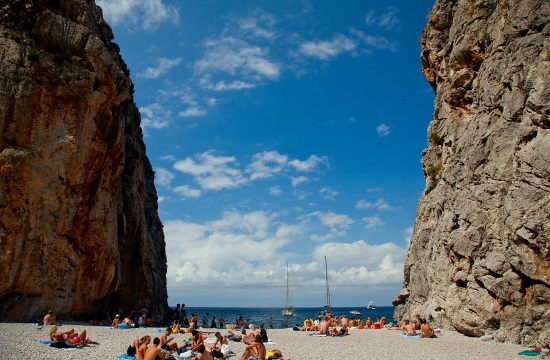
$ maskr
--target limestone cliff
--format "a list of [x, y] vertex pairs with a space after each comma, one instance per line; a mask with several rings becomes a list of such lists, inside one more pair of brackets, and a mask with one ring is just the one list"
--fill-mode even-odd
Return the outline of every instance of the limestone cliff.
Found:
[[91, 0], [14, 0], [0, 3], [0, 270], [4, 276], [0, 284], [0, 320], [26, 320], [53, 308], [60, 318], [102, 318], [121, 311], [125, 314], [144, 305], [156, 315], [163, 315], [167, 308], [166, 259], [163, 229], [157, 213], [157, 199], [152, 168], [146, 155], [140, 125], [140, 116], [133, 102], [133, 86], [113, 38], [112, 29], [103, 21], [101, 9]]
[[428, 147], [423, 153], [422, 163], [427, 182], [425, 191], [419, 200], [415, 225], [404, 267], [404, 288], [394, 300], [396, 318], [410, 318], [414, 312], [433, 319], [436, 325], [457, 330], [471, 336], [491, 336], [498, 340], [545, 346], [550, 344], [550, 38], [550, 3], [546, 0], [438, 0], [429, 15], [427, 24], [421, 36], [423, 73], [435, 91], [434, 116], [428, 128]]

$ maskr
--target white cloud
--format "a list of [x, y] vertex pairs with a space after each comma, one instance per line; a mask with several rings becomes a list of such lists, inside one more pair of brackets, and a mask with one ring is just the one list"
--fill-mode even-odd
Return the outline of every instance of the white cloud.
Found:
[[[362, 283], [380, 284], [387, 283], [400, 283], [403, 279], [403, 265], [406, 249], [393, 243], [385, 243], [378, 245], [371, 245], [362, 240], [360, 240], [350, 243], [331, 242], [320, 245], [314, 250], [313, 255], [319, 259], [329, 253], [328, 259], [329, 265], [329, 275], [331, 284], [336, 283], [340, 286]], [[330, 256], [330, 254], [338, 254], [338, 256]]]
[[335, 200], [335, 197], [340, 193], [337, 191], [332, 190], [330, 187], [324, 187], [326, 188], [322, 188], [319, 192], [322, 194], [324, 194], [324, 198], [327, 199], [331, 200]]
[[175, 193], [183, 197], [188, 198], [198, 198], [202, 196], [202, 191], [198, 189], [192, 189], [187, 185], [180, 185], [182, 186], [175, 187], [173, 190]]
[[370, 47], [380, 50], [388, 50], [395, 51], [397, 47], [395, 42], [382, 35], [374, 35], [366, 34], [361, 31], [354, 29], [350, 29], [350, 33], [357, 37], [361, 42]]
[[246, 172], [251, 174], [249, 179], [253, 180], [272, 177], [273, 175], [278, 173], [282, 171], [288, 160], [288, 156], [279, 154], [277, 151], [266, 151], [254, 155], [252, 163], [247, 166]]
[[410, 243], [413, 231], [413, 227], [408, 227], [410, 228], [405, 229], [404, 233], [406, 234], [405, 242], [407, 246], [408, 247]]
[[276, 34], [273, 28], [276, 22], [273, 16], [266, 13], [264, 13], [256, 17], [250, 17], [238, 19], [238, 25], [244, 36], [271, 40], [275, 38]]
[[365, 209], [374, 208], [380, 210], [388, 210], [391, 208], [390, 207], [384, 199], [380, 199], [375, 202], [369, 202], [366, 200], [359, 200], [356, 205], [355, 207], [358, 209]]
[[365, 223], [365, 229], [370, 229], [384, 225], [384, 223], [380, 217], [379, 215], [373, 215], [375, 216], [365, 217], [361, 220]]
[[215, 84], [210, 84], [206, 85], [208, 89], [216, 91], [217, 91], [240, 90], [252, 88], [256, 87], [256, 84], [251, 83], [238, 80], [227, 83], [227, 82], [223, 81], [219, 81]]
[[169, 186], [171, 181], [175, 178], [175, 175], [168, 170], [164, 168], [160, 167], [161, 168], [155, 168], [155, 183], [158, 185], [165, 186]]
[[384, 137], [390, 134], [390, 127], [382, 123], [383, 124], [378, 125], [376, 129], [380, 137]]
[[276, 185], [269, 188], [269, 194], [273, 196], [278, 196], [282, 194], [282, 190], [280, 186]]
[[123, 24], [129, 27], [139, 26], [145, 29], [156, 29], [160, 24], [168, 21], [177, 25], [179, 22], [179, 14], [177, 9], [173, 6], [164, 4], [162, 0], [119, 0], [115, 1], [109, 0], [97, 0], [96, 2], [103, 10], [104, 16], [109, 23], [113, 25]]
[[237, 163], [235, 157], [223, 156], [216, 156], [213, 152], [209, 151], [195, 156], [195, 159], [189, 157], [183, 160], [179, 160], [174, 164], [174, 168], [180, 172], [194, 176], [195, 181], [200, 185], [203, 190], [216, 190], [236, 188], [248, 182], [242, 175], [241, 170], [231, 167]]
[[320, 157], [316, 155], [311, 155], [307, 160], [303, 161], [297, 160], [297, 159], [289, 161], [289, 165], [293, 167], [298, 171], [304, 172], [308, 172], [317, 170], [321, 165], [326, 165], [324, 166], [329, 167], [329, 165], [327, 157]]
[[357, 42], [342, 34], [336, 33], [330, 41], [307, 41], [301, 44], [299, 51], [305, 56], [317, 58], [323, 60], [329, 60], [343, 53], [352, 52], [357, 49]]
[[299, 176], [295, 177], [291, 177], [291, 180], [292, 186], [296, 187], [297, 186], [302, 183], [310, 180], [310, 179], [304, 176]]
[[204, 109], [198, 106], [191, 106], [184, 110], [179, 113], [178, 116], [185, 118], [190, 117], [201, 117], [206, 115], [207, 111]]
[[195, 64], [198, 72], [210, 75], [212, 73], [224, 73], [240, 77], [250, 77], [257, 80], [266, 79], [277, 79], [280, 74], [280, 70], [279, 65], [269, 59], [269, 52], [267, 48], [263, 48], [259, 46], [252, 45], [243, 40], [232, 37], [226, 37], [216, 40], [211, 40], [205, 43], [206, 51], [205, 56]]
[[317, 217], [320, 221], [322, 225], [330, 227], [344, 228], [348, 228], [354, 221], [347, 215], [337, 214], [331, 211], [325, 212], [319, 211], [315, 211], [307, 216], [313, 217]]
[[386, 11], [382, 14], [378, 15], [372, 10], [368, 12], [365, 16], [365, 24], [370, 26], [374, 26], [383, 27], [389, 29], [394, 27], [399, 21], [398, 16], [397, 18], [398, 9], [394, 7], [388, 7]]
[[153, 103], [151, 105], [139, 108], [141, 116], [141, 126], [144, 131], [148, 128], [160, 129], [166, 127], [170, 125], [172, 121], [172, 115], [171, 111], [169, 107], [165, 107], [159, 103]]
[[181, 58], [171, 59], [161, 57], [157, 59], [158, 63], [157, 67], [150, 67], [146, 68], [144, 72], [136, 74], [137, 76], [145, 79], [152, 79], [160, 77], [166, 73], [172, 68], [180, 64], [181, 62]]

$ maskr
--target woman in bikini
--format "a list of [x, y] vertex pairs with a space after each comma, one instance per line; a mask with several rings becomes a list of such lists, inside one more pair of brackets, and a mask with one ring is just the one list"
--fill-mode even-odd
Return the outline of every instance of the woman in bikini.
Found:
[[127, 349], [127, 355], [132, 356], [133, 356], [138, 360], [143, 360], [144, 358], [145, 353], [149, 344], [151, 340], [150, 336], [146, 335], [140, 339], [134, 339]]

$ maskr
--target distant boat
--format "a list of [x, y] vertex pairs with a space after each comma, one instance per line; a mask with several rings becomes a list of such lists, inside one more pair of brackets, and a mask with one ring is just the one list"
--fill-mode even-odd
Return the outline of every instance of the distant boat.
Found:
[[326, 256], [325, 254], [325, 268], [326, 288], [326, 304], [321, 312], [320, 311], [318, 316], [323, 317], [327, 315], [332, 315], [332, 311], [330, 301], [330, 295], [328, 279], [328, 268]]
[[350, 315], [356, 316], [360, 316], [363, 314], [357, 310], [352, 310], [351, 312], [350, 310]]
[[372, 310], [372, 309], [376, 309], [376, 308], [375, 304], [371, 301], [371, 303], [370, 301], [367, 307], [367, 309]]
[[286, 301], [285, 306], [282, 310], [281, 312], [283, 316], [296, 316], [293, 306], [290, 305], [289, 298], [289, 283], [288, 268], [288, 264], [287, 262], [286, 282]]

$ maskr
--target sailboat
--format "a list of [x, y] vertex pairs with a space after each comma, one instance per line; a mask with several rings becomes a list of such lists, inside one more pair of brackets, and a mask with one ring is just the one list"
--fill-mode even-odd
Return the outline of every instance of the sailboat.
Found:
[[328, 267], [327, 262], [326, 255], [324, 256], [325, 262], [325, 268], [326, 288], [326, 304], [321, 312], [319, 312], [319, 316], [323, 317], [327, 315], [332, 315], [332, 311], [330, 301], [330, 294], [328, 278]]
[[293, 306], [290, 305], [289, 300], [289, 285], [288, 266], [288, 262], [287, 264], [286, 283], [286, 302], [285, 306], [282, 310], [282, 312], [281, 312], [283, 316], [294, 316], [295, 314]]

